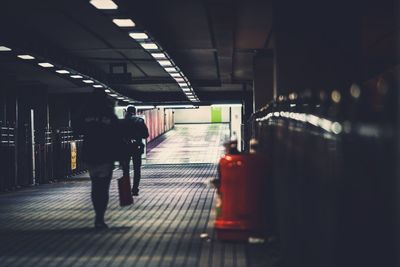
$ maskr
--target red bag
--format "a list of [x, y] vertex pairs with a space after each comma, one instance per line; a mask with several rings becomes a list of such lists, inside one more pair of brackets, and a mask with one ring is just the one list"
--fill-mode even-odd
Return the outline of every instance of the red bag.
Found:
[[130, 181], [129, 175], [128, 177], [122, 177], [118, 179], [118, 188], [119, 194], [120, 206], [127, 206], [133, 204], [133, 198], [131, 194]]

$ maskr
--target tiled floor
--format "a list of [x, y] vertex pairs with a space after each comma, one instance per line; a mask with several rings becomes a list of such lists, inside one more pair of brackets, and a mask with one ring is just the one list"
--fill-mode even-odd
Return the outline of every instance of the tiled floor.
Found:
[[[0, 267], [29, 266], [77, 266], [81, 267], [94, 266], [256, 266], [272, 266], [270, 253], [266, 245], [252, 245], [245, 243], [231, 243], [221, 242], [215, 239], [212, 225], [214, 217], [213, 209], [215, 193], [213, 188], [209, 186], [208, 180], [216, 176], [216, 163], [198, 163], [196, 164], [150, 164], [143, 166], [143, 173], [140, 196], [135, 198], [134, 206], [120, 208], [118, 202], [116, 180], [112, 180], [109, 208], [106, 216], [110, 229], [98, 232], [92, 228], [93, 214], [90, 198], [90, 181], [83, 179], [48, 185], [44, 185], [15, 192], [0, 195]], [[207, 233], [210, 238], [200, 239], [201, 233]], [[116, 170], [113, 177], [119, 177], [122, 173]]]
[[229, 124], [177, 124], [174, 129], [165, 134], [165, 140], [156, 147], [151, 149], [147, 156], [145, 163], [150, 164], [192, 163], [216, 163], [224, 151], [222, 144], [228, 140], [229, 132]]

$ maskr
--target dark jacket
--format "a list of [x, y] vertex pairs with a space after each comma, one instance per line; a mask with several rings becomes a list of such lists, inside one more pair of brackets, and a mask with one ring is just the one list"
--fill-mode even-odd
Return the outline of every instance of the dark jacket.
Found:
[[140, 153], [143, 153], [144, 145], [141, 139], [145, 139], [149, 137], [148, 129], [143, 119], [142, 118], [127, 114], [123, 120], [122, 121], [123, 129], [124, 127], [123, 134], [124, 138], [127, 142], [128, 143], [133, 143], [129, 150], [140, 150]]
[[120, 125], [112, 107], [105, 105], [98, 106], [89, 105], [83, 113], [78, 127], [80, 133], [84, 135], [83, 150], [83, 158], [86, 163], [93, 164], [111, 163], [120, 159], [120, 152], [122, 140]]
[[143, 119], [139, 117], [132, 115], [130, 116], [128, 115], [124, 118], [123, 123], [125, 124], [125, 128], [124, 135], [126, 138], [140, 142], [142, 142], [142, 139], [145, 139], [149, 137], [148, 129]]

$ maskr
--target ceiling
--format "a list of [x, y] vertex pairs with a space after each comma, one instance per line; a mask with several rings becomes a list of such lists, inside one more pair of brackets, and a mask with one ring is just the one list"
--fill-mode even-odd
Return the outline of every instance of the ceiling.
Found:
[[[239, 101], [243, 96], [243, 89], [252, 84], [253, 76], [253, 56], [256, 51], [268, 49], [267, 40], [271, 30], [271, 5], [269, 0], [240, 1], [210, 0], [199, 1], [189, 0], [156, 0], [136, 1], [114, 0], [118, 7], [118, 11], [103, 11], [97, 9], [85, 0], [43, 0], [39, 1], [23, 0], [3, 0], [0, 12], [0, 46], [5, 45], [13, 49], [12, 53], [0, 53], [0, 73], [13, 76], [19, 81], [45, 84], [51, 93], [86, 92], [92, 88], [86, 84], [37, 65], [37, 61], [51, 62], [94, 78], [120, 93], [138, 101], [151, 102], [173, 102], [188, 101], [179, 86], [149, 53], [140, 46], [138, 42], [129, 37], [129, 31], [116, 26], [112, 21], [113, 18], [131, 18], [136, 24], [134, 30], [145, 31], [162, 47], [189, 80], [196, 94], [202, 102]], [[36, 57], [35, 61], [25, 61], [17, 58], [14, 53], [32, 54]], [[118, 67], [127, 68], [122, 73]]]

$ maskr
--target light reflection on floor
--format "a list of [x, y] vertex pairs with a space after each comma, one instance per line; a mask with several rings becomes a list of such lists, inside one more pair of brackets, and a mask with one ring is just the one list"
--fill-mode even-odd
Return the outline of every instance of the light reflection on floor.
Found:
[[229, 137], [229, 124], [178, 124], [171, 130], [165, 134], [165, 140], [153, 149], [147, 154], [147, 159], [143, 162], [146, 164], [168, 164], [191, 163], [216, 163], [224, 151], [223, 144]]

